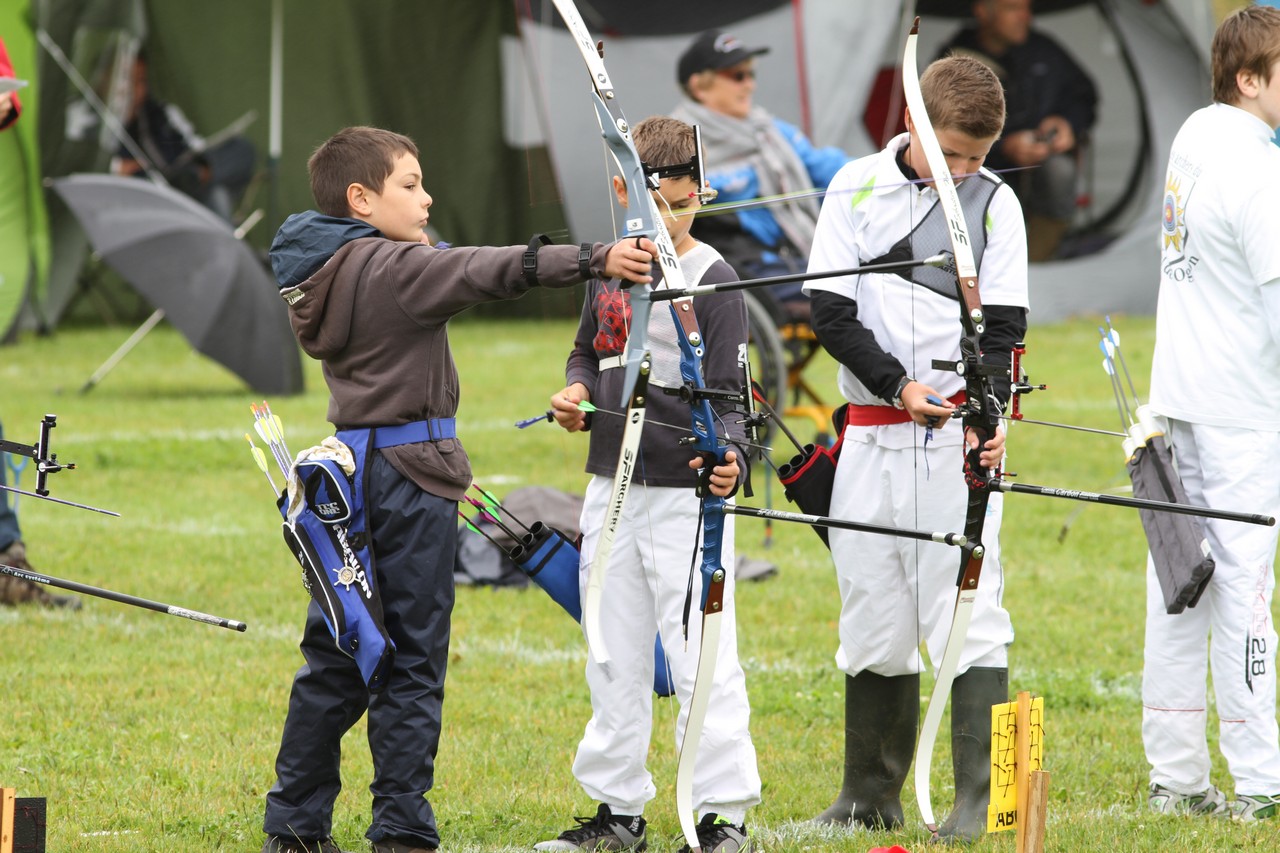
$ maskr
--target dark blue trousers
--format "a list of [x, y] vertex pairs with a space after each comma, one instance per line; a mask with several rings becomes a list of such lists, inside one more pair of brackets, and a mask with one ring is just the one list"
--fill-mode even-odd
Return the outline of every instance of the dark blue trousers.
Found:
[[454, 593], [453, 577], [457, 534], [457, 503], [428, 493], [400, 475], [376, 450], [370, 454], [366, 494], [377, 580], [384, 610], [385, 627], [396, 645], [395, 664], [384, 692], [370, 695], [353, 660], [338, 650], [316, 604], [309, 607], [301, 648], [306, 664], [296, 673], [276, 767], [277, 781], [268, 794], [263, 828], [268, 834], [309, 839], [331, 836], [333, 805], [341, 787], [339, 768], [341, 737], [367, 710], [369, 743], [373, 761], [372, 822], [365, 836], [371, 841], [395, 839], [430, 848], [440, 846], [435, 818], [425, 793], [433, 787], [434, 763], [441, 731], [443, 694]]

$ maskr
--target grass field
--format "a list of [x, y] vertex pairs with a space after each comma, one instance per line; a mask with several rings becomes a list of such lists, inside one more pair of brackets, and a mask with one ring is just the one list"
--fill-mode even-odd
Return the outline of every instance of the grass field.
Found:
[[[59, 415], [52, 447], [79, 468], [53, 478], [53, 495], [119, 511], [118, 520], [23, 498], [18, 505], [32, 562], [42, 572], [245, 621], [244, 635], [92, 598], [79, 613], [0, 608], [0, 783], [48, 800], [49, 851], [255, 851], [292, 673], [302, 661], [296, 647], [307, 600], [280, 539], [273, 499], [245, 444], [253, 397], [239, 381], [162, 325], [88, 396], [74, 392], [128, 332], [122, 328], [74, 330], [0, 349], [0, 412], [9, 441], [32, 442], [45, 412]], [[1046, 766], [1052, 773], [1048, 848], [1055, 851], [1280, 850], [1280, 827], [1152, 816], [1145, 811], [1146, 766], [1140, 740], [1144, 544], [1136, 513], [1015, 494], [1007, 498], [1003, 538], [1007, 602], [1018, 634], [1011, 652], [1011, 688], [1046, 696]], [[590, 708], [581, 672], [586, 652], [579, 630], [538, 590], [459, 589], [434, 803], [446, 851], [526, 850], [594, 810], [572, 778], [570, 761]], [[777, 564], [777, 577], [738, 588], [741, 655], [747, 672], [765, 801], [749, 817], [765, 849], [857, 851], [897, 843], [915, 852], [928, 846], [907, 781], [908, 828], [894, 834], [820, 830], [803, 822], [827, 806], [838, 788], [842, 751], [843, 677], [833, 665], [838, 604], [827, 554], [811, 531], [778, 524], [768, 549], [757, 521], [738, 520], [738, 551]], [[459, 322], [452, 334], [464, 386], [459, 425], [480, 483], [499, 494], [530, 483], [581, 492], [585, 443], [546, 424], [517, 433], [511, 422], [542, 412], [560, 381], [573, 321]], [[1032, 328], [1027, 368], [1051, 389], [1025, 399], [1027, 417], [1115, 429], [1115, 406], [1098, 361], [1096, 321]], [[1118, 439], [1024, 425], [1009, 437], [1010, 466], [1026, 482], [1099, 491], [1125, 483]], [[674, 851], [681, 842], [674, 806], [674, 708], [658, 699], [652, 762], [659, 794], [648, 810], [651, 850]], [[345, 849], [364, 850], [370, 760], [361, 723], [345, 741], [343, 792], [336, 807], [335, 834]], [[324, 437], [326, 396], [317, 365], [309, 362], [306, 395], [271, 400], [295, 451]], [[1149, 319], [1119, 318], [1131, 370], [1144, 389], [1153, 332]], [[944, 743], [934, 756], [934, 809], [945, 815], [951, 798], [950, 759]], [[974, 850], [1013, 850], [1012, 833], [974, 844]], [[810, 370], [816, 388], [834, 388], [830, 363]], [[1214, 782], [1229, 790], [1230, 782], [1216, 756]], [[814, 425], [796, 420], [792, 428], [811, 436]]]

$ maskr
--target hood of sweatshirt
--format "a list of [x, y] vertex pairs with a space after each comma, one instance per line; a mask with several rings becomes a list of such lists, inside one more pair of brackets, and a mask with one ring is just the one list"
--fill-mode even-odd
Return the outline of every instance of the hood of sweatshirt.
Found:
[[272, 243], [269, 254], [271, 265], [280, 289], [284, 290], [298, 285], [310, 278], [343, 246], [355, 239], [384, 236], [376, 228], [358, 219], [328, 216], [314, 211], [307, 211], [287, 218], [278, 231]]

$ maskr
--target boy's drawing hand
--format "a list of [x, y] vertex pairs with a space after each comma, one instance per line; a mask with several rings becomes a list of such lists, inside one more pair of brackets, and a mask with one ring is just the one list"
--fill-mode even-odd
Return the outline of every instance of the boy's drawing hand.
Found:
[[555, 393], [550, 399], [553, 415], [557, 424], [569, 432], [576, 432], [585, 428], [586, 414], [577, 407], [578, 403], [590, 400], [590, 394], [586, 386], [581, 383], [575, 383]]
[[651, 268], [657, 257], [657, 245], [647, 238], [626, 238], [615, 243], [607, 252], [604, 272], [607, 279], [618, 278], [641, 284], [652, 283]]
[[944, 399], [933, 389], [923, 383], [913, 380], [906, 385], [901, 394], [901, 400], [903, 407], [914, 422], [921, 426], [928, 426], [937, 429], [944, 427], [956, 407], [953, 403]]
[[[713, 494], [722, 497], [729, 497], [737, 488], [740, 470], [736, 460], [736, 451], [730, 450], [726, 452], [724, 462], [713, 468], [709, 480], [710, 489]], [[701, 456], [690, 460], [689, 467], [695, 470], [702, 469], [703, 463]]]

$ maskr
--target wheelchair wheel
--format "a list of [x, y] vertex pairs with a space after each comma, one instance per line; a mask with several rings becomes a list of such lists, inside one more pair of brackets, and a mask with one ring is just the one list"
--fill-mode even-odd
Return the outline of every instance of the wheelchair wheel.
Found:
[[[781, 412], [785, 404], [787, 376], [787, 363], [780, 334], [772, 314], [752, 292], [744, 292], [744, 299], [747, 309], [749, 354], [752, 376], [763, 390], [765, 398], [775, 410]], [[758, 439], [760, 444], [770, 446], [778, 431], [777, 425], [770, 418], [762, 429]]]

